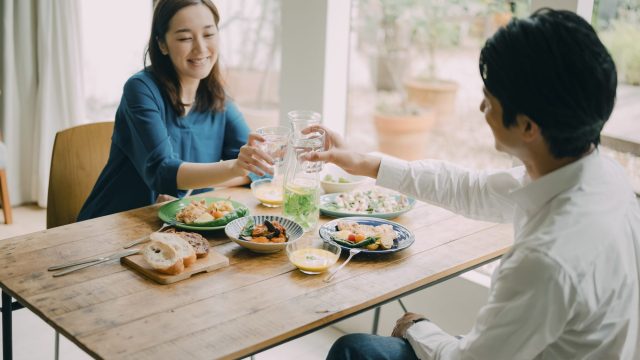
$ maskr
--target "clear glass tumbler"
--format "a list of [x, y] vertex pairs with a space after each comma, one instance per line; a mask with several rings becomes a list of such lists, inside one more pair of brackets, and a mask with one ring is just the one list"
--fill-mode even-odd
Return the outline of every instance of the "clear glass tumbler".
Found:
[[260, 149], [272, 157], [274, 161], [273, 174], [273, 183], [276, 184], [281, 183], [281, 169], [287, 153], [287, 145], [288, 147], [291, 132], [289, 128], [282, 126], [270, 126], [266, 127], [257, 128], [256, 133], [262, 136], [266, 140], [259, 144]]
[[303, 135], [301, 132], [303, 129], [312, 125], [320, 125], [322, 117], [320, 113], [308, 110], [294, 110], [287, 113], [291, 124], [293, 132], [292, 135], [293, 138], [307, 137], [307, 135]]

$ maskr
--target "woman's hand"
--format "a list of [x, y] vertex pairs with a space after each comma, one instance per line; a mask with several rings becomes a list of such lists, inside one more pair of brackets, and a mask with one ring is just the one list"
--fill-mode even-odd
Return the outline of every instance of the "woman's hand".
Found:
[[380, 158], [374, 156], [361, 153], [348, 149], [342, 137], [333, 131], [319, 125], [314, 125], [302, 130], [302, 134], [307, 134], [312, 132], [317, 129], [323, 129], [325, 132], [325, 151], [319, 152], [310, 152], [302, 155], [303, 159], [309, 161], [321, 161], [333, 163], [350, 173], [356, 175], [362, 175], [374, 178], [377, 176], [380, 164]]
[[258, 144], [265, 141], [263, 137], [254, 133], [250, 133], [247, 144], [246, 144], [240, 148], [240, 152], [236, 161], [233, 167], [235, 171], [238, 171], [240, 175], [245, 175], [249, 172], [252, 172], [259, 176], [263, 176], [266, 173], [273, 174], [273, 168], [274, 160], [266, 153], [259, 148]]
[[159, 194], [156, 200], [156, 203], [162, 203], [164, 202], [176, 200], [177, 198], [170, 195], [163, 194]]

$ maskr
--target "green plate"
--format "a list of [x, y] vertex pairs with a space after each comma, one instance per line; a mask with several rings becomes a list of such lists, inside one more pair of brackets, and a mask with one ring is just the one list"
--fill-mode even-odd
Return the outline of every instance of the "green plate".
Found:
[[[208, 197], [191, 197], [189, 198], [179, 199], [168, 203], [162, 206], [158, 211], [158, 216], [163, 222], [175, 225], [176, 227], [189, 230], [204, 231], [217, 230], [224, 229], [228, 223], [238, 218], [248, 215], [249, 211], [245, 205], [236, 201], [224, 198]], [[208, 223], [198, 224], [185, 224], [176, 220], [175, 215], [182, 209], [188, 205], [193, 201], [199, 201], [204, 199], [207, 205], [217, 201], [226, 200], [230, 201], [234, 207], [236, 213], [232, 213], [237, 216], [229, 216], [227, 218], [222, 218]], [[236, 215], [239, 210], [245, 214], [241, 216]]]
[[[336, 209], [336, 208], [330, 205], [335, 202], [335, 198], [342, 193], [333, 193], [320, 196], [320, 212], [324, 215], [337, 218], [357, 216], [364, 216], [385, 219], [393, 219], [410, 210], [414, 207], [416, 200], [412, 198], [408, 197], [407, 196], [408, 202], [407, 206], [400, 210], [393, 212], [384, 213], [362, 212], [350, 212], [343, 210]], [[401, 195], [393, 195], [397, 197]]]

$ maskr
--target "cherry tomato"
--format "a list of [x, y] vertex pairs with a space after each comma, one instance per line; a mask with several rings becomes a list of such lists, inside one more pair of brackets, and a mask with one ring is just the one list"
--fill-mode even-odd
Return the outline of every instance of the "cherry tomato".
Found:
[[356, 235], [352, 234], [351, 233], [348, 237], [348, 241], [352, 242], [356, 242]]

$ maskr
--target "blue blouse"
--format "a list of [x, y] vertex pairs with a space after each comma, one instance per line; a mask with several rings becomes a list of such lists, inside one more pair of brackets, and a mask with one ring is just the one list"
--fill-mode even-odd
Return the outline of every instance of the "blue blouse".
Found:
[[[185, 193], [177, 188], [177, 171], [182, 162], [208, 163], [237, 158], [240, 149], [248, 140], [249, 129], [237, 107], [232, 102], [227, 101], [223, 112], [198, 112], [193, 110], [183, 117], [178, 116], [168, 99], [163, 95], [151, 72], [143, 70], [130, 78], [125, 84], [122, 99], [116, 114], [109, 159], [78, 216], [78, 221], [85, 220], [153, 204], [160, 193], [180, 197]], [[197, 193], [209, 189], [200, 189]]]

